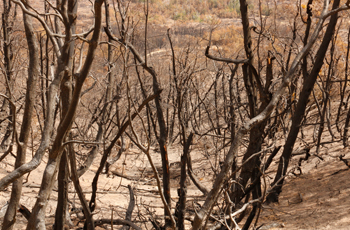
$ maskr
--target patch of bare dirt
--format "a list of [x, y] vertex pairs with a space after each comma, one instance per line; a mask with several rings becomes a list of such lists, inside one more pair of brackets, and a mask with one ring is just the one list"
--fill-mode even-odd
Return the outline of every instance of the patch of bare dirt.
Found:
[[350, 183], [348, 179], [350, 175], [350, 169], [345, 163], [339, 160], [338, 156], [345, 154], [344, 159], [350, 159], [349, 149], [343, 149], [341, 143], [332, 143], [323, 148], [322, 160], [316, 156], [312, 156], [308, 161], [303, 163], [301, 169], [303, 173], [301, 175], [293, 176], [285, 183], [279, 200], [279, 204], [263, 205], [263, 211], [259, 224], [267, 225], [272, 222], [280, 224], [280, 227], [270, 228], [274, 229], [349, 229], [350, 223], [350, 214], [349, 216], [350, 205], [349, 201], [350, 197]]
[[[350, 207], [350, 184], [348, 180], [350, 176], [350, 170], [344, 162], [340, 161], [338, 156], [343, 154], [345, 159], [350, 159], [349, 149], [344, 149], [339, 141], [322, 146], [319, 156], [311, 156], [308, 160], [303, 162], [300, 175], [292, 175], [288, 177], [282, 191], [279, 204], [263, 205], [261, 216], [257, 226], [261, 226], [261, 229], [349, 229], [350, 223], [350, 217], [349, 213]], [[123, 219], [129, 203], [129, 192], [127, 186], [131, 185], [134, 189], [136, 200], [133, 219], [137, 225], [144, 229], [150, 229], [149, 214], [153, 215], [158, 221], [162, 221], [163, 215], [163, 206], [158, 191], [155, 178], [146, 156], [136, 149], [129, 149], [112, 168], [109, 175], [104, 174], [100, 176], [98, 187], [97, 207], [94, 219], [111, 218], [113, 209], [113, 217]], [[21, 203], [31, 210], [34, 205], [41, 181], [42, 174], [45, 166], [45, 158], [39, 168], [30, 174], [24, 185]], [[192, 157], [194, 172], [201, 182], [210, 190], [213, 173], [209, 162], [201, 150], [192, 151]], [[181, 148], [177, 146], [169, 147], [169, 154], [171, 177], [171, 194], [173, 198], [173, 209], [178, 198], [177, 193], [180, 177], [180, 162]], [[81, 183], [86, 199], [90, 200], [91, 192], [91, 184], [99, 163], [98, 158], [91, 169], [79, 179]], [[194, 212], [194, 205], [203, 201], [202, 193], [194, 186], [192, 182], [188, 181], [188, 208]], [[47, 209], [47, 229], [52, 229], [57, 199], [57, 186], [53, 189]], [[7, 157], [0, 165], [0, 178], [12, 170], [14, 157]], [[72, 185], [69, 190], [70, 207], [80, 207], [78, 198]], [[151, 155], [160, 174], [161, 172], [161, 156], [154, 148]], [[15, 229], [25, 229], [27, 220], [18, 212]], [[0, 207], [4, 206], [10, 195], [11, 186], [5, 191], [0, 193]], [[77, 229], [83, 225], [79, 221], [79, 215], [71, 214], [75, 226], [70, 229]], [[278, 159], [277, 157], [271, 171], [275, 170]], [[292, 161], [291, 168], [298, 162], [297, 158]], [[189, 230], [190, 222], [186, 221]], [[314, 153], [314, 147], [310, 153]]]

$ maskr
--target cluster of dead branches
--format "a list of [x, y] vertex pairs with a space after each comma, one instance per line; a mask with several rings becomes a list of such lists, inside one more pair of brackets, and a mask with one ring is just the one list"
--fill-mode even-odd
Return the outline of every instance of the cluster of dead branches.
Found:
[[[216, 24], [205, 39], [195, 36], [185, 41], [177, 42], [171, 28], [161, 34], [168, 42], [159, 53], [149, 51], [153, 41], [149, 32], [150, 2], [97, 0], [80, 9], [79, 0], [42, 1], [41, 7], [28, 0], [3, 0], [1, 46], [1, 102], [0, 115], [1, 149], [0, 164], [11, 158], [15, 158], [13, 170], [0, 179], [0, 193], [13, 186], [1, 229], [14, 229], [17, 209], [28, 219], [27, 229], [46, 229], [47, 207], [50, 196], [57, 182], [57, 202], [54, 229], [74, 227], [70, 216], [75, 212], [82, 213], [80, 220], [88, 230], [103, 225], [123, 225], [123, 229], [149, 228], [148, 221], [157, 229], [248, 229], [252, 226], [257, 227], [263, 203], [277, 202], [287, 175], [310, 157], [321, 158], [321, 147], [327, 144], [322, 138], [325, 131], [330, 132], [331, 142], [340, 141], [347, 147], [350, 115], [348, 80], [350, 44], [350, 26], [343, 19], [350, 6], [350, 1], [325, 0], [317, 5], [311, 0], [303, 8], [298, 0], [292, 7], [289, 30], [281, 32], [277, 26], [280, 8], [275, 4], [274, 17], [263, 17], [263, 1], [259, 1], [255, 26], [252, 26], [251, 13], [246, 0], [240, 0], [243, 41], [233, 53], [220, 52], [224, 47], [213, 47]], [[113, 165], [123, 164], [119, 161], [131, 144], [145, 155], [150, 165], [164, 211], [164, 220], [159, 222], [148, 208], [133, 215], [136, 200], [133, 188], [129, 186], [130, 202], [123, 219], [113, 218], [113, 210], [110, 218], [96, 219], [94, 215], [98, 206], [99, 177], [103, 174], [109, 174]], [[34, 206], [30, 210], [20, 203], [24, 178], [40, 166], [44, 159], [46, 164]], [[176, 186], [177, 196], [171, 197], [170, 145], [181, 149], [179, 182]], [[192, 158], [193, 154], [200, 154], [204, 157], [212, 178], [210, 187], [203, 184], [196, 174]], [[97, 165], [91, 187], [91, 196], [86, 197], [79, 180], [93, 165]], [[304, 141], [301, 150], [296, 151], [294, 145], [310, 126], [315, 131], [311, 142]], [[189, 181], [203, 194], [190, 204], [186, 191]], [[80, 202], [79, 209], [73, 207], [70, 214], [69, 184], [73, 185]], [[293, 156], [306, 154], [295, 167], [289, 165]], [[155, 162], [151, 154], [154, 148], [159, 151], [161, 162]], [[275, 159], [278, 163], [277, 173], [273, 174], [268, 170]], [[20, 81], [15, 78], [24, 74]], [[26, 63], [21, 57], [29, 58]], [[139, 14], [134, 15], [136, 8]]]

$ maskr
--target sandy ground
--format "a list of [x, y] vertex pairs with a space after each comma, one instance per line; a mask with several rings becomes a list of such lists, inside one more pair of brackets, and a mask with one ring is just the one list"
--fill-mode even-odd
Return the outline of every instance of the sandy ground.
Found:
[[[322, 146], [320, 155], [323, 159], [313, 156], [307, 161], [302, 163], [302, 174], [288, 177], [280, 198], [279, 204], [263, 205], [261, 217], [257, 225], [264, 229], [350, 229], [350, 183], [348, 179], [350, 175], [350, 169], [337, 156], [344, 154], [346, 159], [350, 159], [349, 149], [344, 149], [339, 141]], [[104, 174], [100, 176], [95, 219], [110, 218], [113, 209], [113, 218], [119, 218], [124, 219], [129, 200], [129, 194], [127, 186], [131, 185], [134, 189], [136, 200], [136, 206], [134, 210], [134, 217], [135, 223], [145, 229], [150, 229], [151, 225], [147, 218], [151, 212], [161, 222], [163, 212], [161, 203], [153, 173], [145, 155], [140, 153], [138, 149], [129, 149], [125, 155], [110, 170], [126, 177], [123, 178], [112, 174], [108, 176]], [[30, 174], [24, 185], [21, 203], [30, 209], [35, 204], [35, 197], [38, 191], [46, 160], [38, 168]], [[210, 165], [203, 154], [198, 149], [191, 154], [194, 166], [194, 172], [204, 185], [210, 188], [213, 175], [210, 169]], [[179, 162], [181, 151], [179, 147], [171, 147], [169, 159], [171, 164], [171, 183], [172, 187], [171, 194], [174, 199], [172, 204], [173, 208], [177, 199], [177, 191], [180, 175], [180, 166]], [[91, 183], [99, 161], [97, 159], [94, 165], [80, 180], [87, 200], [91, 197]], [[57, 199], [57, 186], [51, 194], [47, 212], [47, 228], [51, 230], [54, 220], [54, 216]], [[203, 199], [201, 192], [188, 180], [189, 209], [193, 209], [193, 205], [197, 202], [201, 203]], [[0, 165], [0, 176], [2, 177], [12, 169], [14, 158], [9, 155]], [[72, 185], [70, 191], [70, 206], [80, 207], [78, 198]], [[0, 193], [0, 207], [4, 206], [9, 198], [11, 187]], [[18, 212], [15, 229], [25, 229], [26, 219]], [[160, 154], [154, 149], [151, 155], [158, 169], [161, 170]], [[79, 218], [72, 213], [72, 218], [76, 226], [70, 229], [77, 229], [83, 225], [78, 223]], [[272, 173], [276, 168], [278, 159], [277, 157], [271, 167]], [[291, 168], [297, 163], [298, 159], [293, 159]], [[103, 228], [95, 229], [110, 229], [110, 225]], [[190, 228], [190, 222], [186, 221], [188, 228]], [[311, 154], [315, 151], [313, 147]]]
[[[315, 165], [315, 167], [301, 175], [290, 179], [285, 184], [281, 194], [279, 204], [275, 205], [264, 205], [262, 216], [260, 223], [267, 223], [275, 222], [284, 225], [284, 229], [350, 229], [350, 205], [349, 201], [350, 197], [350, 184], [348, 180], [350, 173], [349, 168], [342, 162], [336, 159], [330, 157], [321, 162], [316, 158], [312, 160], [311, 164]], [[350, 154], [347, 154], [346, 158], [350, 158]], [[278, 230], [283, 228], [274, 228]]]

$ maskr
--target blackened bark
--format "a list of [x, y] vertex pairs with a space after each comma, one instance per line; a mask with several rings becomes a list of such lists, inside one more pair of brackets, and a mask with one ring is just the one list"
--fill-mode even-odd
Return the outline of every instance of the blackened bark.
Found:
[[[311, 7], [313, 0], [309, 0], [307, 6], [307, 11], [308, 17], [306, 23], [307, 26], [306, 27], [305, 33], [303, 41], [304, 45], [306, 45], [308, 41], [309, 36], [312, 22], [312, 16], [313, 16]], [[307, 68], [308, 66], [307, 57], [306, 55], [303, 59], [302, 65], [301, 66], [304, 79], [308, 77], [308, 73]]]
[[[38, 197], [34, 206], [30, 220], [27, 227], [27, 230], [41, 229], [45, 229], [45, 211], [47, 204], [48, 197], [49, 197], [52, 190], [54, 180], [62, 152], [62, 144], [71, 127], [80, 99], [83, 84], [89, 73], [93, 62], [100, 35], [102, 20], [102, 12], [101, 7], [103, 3], [103, 0], [96, 0], [94, 3], [94, 16], [95, 22], [94, 31], [90, 40], [88, 50], [84, 64], [79, 74], [76, 74], [76, 82], [71, 102], [68, 109], [65, 117], [61, 121], [57, 129], [57, 134], [53, 143], [51, 151], [49, 153], [49, 158], [44, 173]], [[65, 23], [66, 31], [65, 42], [62, 48], [62, 53], [58, 61], [58, 75], [64, 74], [67, 70], [68, 66], [67, 63], [69, 58], [67, 50], [72, 38], [69, 21], [67, 15], [60, 13]]]
[[[169, 164], [167, 146], [168, 130], [167, 130], [165, 122], [163, 113], [163, 109], [161, 105], [161, 100], [159, 94], [155, 99], [156, 108], [159, 128], [159, 135], [158, 142], [160, 149], [162, 161], [163, 177], [163, 191], [165, 199], [170, 208], [171, 208], [171, 204], [170, 183], [170, 177]], [[152, 75], [153, 79], [153, 93], [155, 94], [160, 91], [159, 83], [157, 79], [157, 76], [155, 72], [152, 67], [153, 73]], [[172, 225], [171, 220], [168, 213], [167, 213], [166, 209], [164, 209], [165, 221], [166, 221], [165, 226], [170, 226]]]
[[29, 209], [25, 206], [23, 205], [19, 205], [19, 207], [18, 212], [19, 212], [28, 220], [29, 220], [31, 213]]
[[[244, 0], [240, 0], [241, 8], [242, 20], [244, 35], [244, 39], [246, 54], [250, 61], [249, 66], [245, 64], [242, 67], [245, 86], [248, 97], [251, 118], [255, 117], [258, 113], [262, 112], [270, 101], [270, 97], [269, 88], [271, 84], [271, 80], [273, 79], [273, 63], [272, 65], [273, 58], [267, 58], [266, 83], [264, 87], [261, 84], [261, 80], [253, 66], [253, 60], [252, 43], [249, 25], [249, 21], [247, 7], [247, 2]], [[261, 163], [258, 156], [256, 156], [243, 165], [239, 178], [240, 186], [236, 186], [236, 188], [230, 195], [232, 201], [237, 205], [245, 195], [247, 195], [242, 187], [245, 188], [249, 180], [254, 181], [258, 181], [253, 191], [253, 195], [254, 199], [260, 198], [256, 196], [257, 191], [260, 191], [260, 174], [256, 172], [260, 167]], [[244, 162], [255, 153], [261, 151], [261, 147], [265, 137], [265, 128], [267, 124], [267, 119], [252, 128], [249, 135], [249, 144], [246, 152], [243, 158]], [[248, 221], [255, 216], [256, 208], [255, 205], [245, 225], [246, 230], [250, 225], [252, 221]], [[257, 102], [257, 90], [260, 94], [260, 98], [261, 102]]]
[[[239, 129], [231, 146], [225, 157], [225, 160], [222, 168], [220, 172], [216, 177], [213, 186], [200, 210], [197, 211], [192, 225], [194, 230], [203, 229], [212, 209], [215, 204], [226, 181], [239, 147], [241, 144], [243, 136], [251, 130], [255, 126], [267, 119], [276, 107], [279, 101], [292, 81], [294, 80], [296, 71], [301, 61], [305, 55], [307, 55], [317, 40], [325, 19], [329, 17], [328, 5], [326, 5], [323, 10], [315, 29], [307, 45], [302, 48], [302, 49], [295, 57], [288, 72], [284, 76], [282, 82], [272, 96], [270, 101], [261, 113], [260, 113], [251, 119], [243, 123], [242, 127]], [[347, 7], [342, 9], [348, 9]]]
[[[265, 125], [266, 127], [266, 120], [258, 125], [252, 128], [252, 129], [249, 136], [250, 140], [247, 150], [243, 158], [243, 162], [244, 162], [255, 153], [259, 152], [261, 150], [261, 146], [263, 142], [264, 130]], [[240, 183], [244, 189], [250, 177], [252, 181], [254, 181], [253, 172], [256, 168], [260, 167], [260, 165], [259, 156], [256, 156], [248, 161], [245, 165], [243, 165], [239, 180]], [[236, 203], [234, 204], [238, 204], [244, 196], [244, 191], [241, 186], [237, 186], [236, 190], [232, 195], [231, 199]]]
[[11, 82], [12, 80], [13, 57], [11, 40], [10, 38], [11, 32], [13, 28], [13, 22], [11, 22], [10, 17], [11, 10], [12, 6], [11, 1], [7, 0], [3, 0], [2, 24], [3, 40], [4, 40], [3, 45], [3, 55], [5, 70], [7, 81]]
[[[343, 91], [343, 95], [345, 92], [345, 90], [348, 83], [348, 76], [349, 66], [350, 48], [350, 28], [349, 26], [348, 35], [348, 42], [346, 59], [345, 74], [345, 81]], [[348, 134], [350, 119], [350, 107], [347, 113], [344, 130], [343, 133], [343, 143], [344, 147], [347, 147], [349, 144], [348, 138]], [[338, 113], [339, 115], [339, 112]]]
[[[286, 174], [291, 156], [296, 139], [299, 132], [301, 122], [304, 116], [304, 115], [308, 100], [318, 76], [320, 70], [323, 65], [323, 61], [329, 45], [333, 37], [334, 32], [336, 27], [338, 14], [336, 13], [331, 16], [331, 17], [321, 44], [316, 55], [316, 59], [312, 70], [308, 77], [304, 81], [303, 87], [299, 96], [299, 100], [297, 104], [295, 113], [292, 119], [292, 124], [282, 155], [280, 159], [277, 173], [273, 183], [271, 184], [275, 186], [266, 199], [266, 202], [278, 202], [278, 197], [282, 190], [282, 186], [284, 181], [284, 177]], [[335, 0], [333, 4], [333, 9], [338, 8], [340, 0]]]
[[81, 204], [83, 208], [83, 212], [86, 220], [86, 222], [83, 229], [94, 230], [95, 222], [94, 222], [91, 209], [90, 209], [87, 201], [84, 196], [83, 191], [80, 185], [79, 178], [77, 171], [76, 161], [74, 149], [72, 144], [69, 144], [68, 149], [69, 160], [71, 168], [71, 178], [73, 182], [75, 189], [76, 190]]
[[189, 149], [192, 142], [193, 137], [193, 133], [192, 133], [188, 136], [187, 140], [184, 140], [183, 153], [181, 157], [181, 172], [180, 183], [180, 187], [178, 190], [179, 199], [177, 207], [179, 209], [175, 210], [177, 211], [178, 224], [177, 226], [179, 230], [183, 230], [185, 229], [184, 220], [186, 208], [187, 190], [186, 181], [187, 175], [186, 173], [187, 161], [189, 153]]
[[[135, 200], [133, 188], [129, 185], [128, 186], [130, 197], [130, 199], [128, 208], [126, 212], [125, 220], [131, 222], [132, 213], [134, 209], [135, 205]], [[130, 225], [126, 225], [128, 224], [124, 225], [120, 230], [128, 230], [130, 229]]]
[[141, 230], [143, 229], [137, 226], [137, 225], [132, 222], [127, 220], [117, 219], [112, 220], [110, 219], [100, 219], [95, 221], [95, 226], [100, 226], [105, 224], [114, 225], [127, 225], [131, 227], [136, 230]]
[[[107, 54], [108, 62], [108, 83], [106, 93], [105, 101], [105, 105], [103, 109], [102, 121], [100, 121], [99, 128], [105, 130], [106, 121], [110, 118], [108, 116], [112, 106], [112, 102], [111, 104], [112, 98], [113, 88], [115, 87], [116, 77], [115, 73], [113, 73], [113, 58], [112, 45], [110, 45], [112, 41], [112, 40], [109, 36], [108, 39], [108, 43], [109, 41]], [[123, 138], [121, 138], [121, 147], [116, 158], [112, 159], [112, 161], [107, 161], [106, 164], [106, 174], [108, 174], [110, 165], [117, 161], [121, 155], [125, 150], [125, 146]], [[106, 25], [109, 30], [111, 29], [110, 20], [109, 5], [109, 1], [105, 0], [105, 11]], [[118, 102], [116, 102], [116, 107], [117, 105], [116, 111], [117, 125], [119, 129], [120, 127], [120, 119], [118, 106]], [[117, 89], [118, 90], [118, 86]]]
[[[261, 164], [260, 159], [261, 158], [255, 157], [257, 158], [253, 158], [255, 162], [256, 167], [254, 168], [251, 177], [253, 182], [255, 179], [256, 183], [254, 186], [252, 193], [253, 200], [258, 199], [262, 196], [261, 188], [261, 184], [260, 179], [261, 173], [259, 168], [256, 168]], [[248, 230], [257, 212], [261, 205], [260, 202], [257, 202], [253, 203], [253, 208], [250, 213], [242, 229], [243, 230]]]
[[[265, 128], [267, 124], [267, 119], [259, 124], [252, 128], [249, 139], [249, 144], [246, 152], [243, 158], [244, 162], [255, 153], [261, 151], [261, 147], [263, 143], [265, 136]], [[262, 175], [258, 173], [254, 173], [255, 170], [259, 168], [261, 163], [258, 155], [250, 160], [244, 165], [243, 164], [242, 170], [240, 174], [240, 183], [243, 187], [246, 187], [248, 180], [251, 179], [251, 181], [260, 180], [259, 177]], [[270, 97], [269, 88], [271, 84], [273, 76], [273, 62], [274, 58], [267, 58], [266, 80], [266, 84], [264, 88], [264, 92], [267, 96], [266, 98], [269, 102], [271, 95]], [[239, 185], [236, 190], [231, 196], [231, 199], [234, 200], [235, 204], [238, 204], [241, 200], [246, 194]], [[263, 101], [260, 106], [258, 110], [259, 114], [267, 105], [266, 101]], [[257, 199], [258, 197], [253, 198]]]
[[[4, 40], [3, 45], [3, 54], [5, 71], [5, 78], [7, 87], [6, 90], [11, 100], [12, 96], [11, 94], [13, 86], [13, 58], [14, 56], [12, 52], [12, 44], [10, 36], [13, 28], [13, 21], [11, 21], [10, 16], [12, 6], [11, 1], [7, 0], [3, 0], [2, 24], [3, 40]], [[13, 118], [13, 112], [14, 114], [13, 108], [9, 102], [5, 98], [1, 107], [1, 110], [6, 110], [8, 106], [9, 111], [9, 115], [7, 120], [8, 120], [6, 132], [1, 142], [0, 147], [5, 149], [10, 141], [10, 137], [12, 133], [13, 129], [13, 124], [12, 126]]]
[[57, 206], [55, 215], [55, 219], [54, 230], [63, 230], [66, 222], [67, 214], [66, 209], [67, 211], [68, 199], [68, 172], [69, 172], [68, 168], [67, 153], [65, 150], [62, 155], [59, 167], [58, 180], [58, 193]]
[[[64, 149], [61, 159], [59, 167], [58, 180], [58, 192], [57, 207], [56, 211], [55, 220], [54, 230], [63, 230], [66, 223], [67, 218], [71, 218], [65, 214], [67, 214], [68, 204], [68, 179], [69, 175], [68, 164], [68, 158], [67, 151]], [[65, 117], [71, 103], [72, 99], [72, 78], [74, 55], [75, 41], [71, 41], [69, 45], [67, 66], [69, 71], [66, 71], [63, 79], [61, 85], [61, 91], [62, 109], [61, 107], [62, 114], [62, 118]], [[77, 0], [69, 0], [68, 3], [67, 12], [62, 6], [61, 10], [63, 13], [67, 13], [70, 26], [66, 28], [72, 32], [70, 33], [75, 34], [77, 11]]]

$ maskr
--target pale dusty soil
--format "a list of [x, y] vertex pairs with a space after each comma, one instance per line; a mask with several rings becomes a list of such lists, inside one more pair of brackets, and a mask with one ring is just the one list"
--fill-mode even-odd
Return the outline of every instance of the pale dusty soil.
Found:
[[[345, 159], [350, 159], [349, 148], [344, 148], [341, 142], [335, 142], [323, 146], [320, 150], [319, 156], [323, 157], [323, 161], [319, 158], [315, 156], [311, 156], [307, 161], [302, 163], [302, 175], [291, 175], [287, 180], [282, 191], [279, 204], [263, 205], [262, 217], [258, 225], [271, 223], [272, 222], [280, 225], [284, 225], [284, 228], [280, 227], [271, 228], [274, 229], [350, 229], [350, 184], [349, 180], [350, 174], [350, 169], [338, 157], [345, 154]], [[322, 140], [324, 142], [330, 141], [329, 133], [325, 130]], [[297, 164], [297, 158], [292, 161], [292, 166]], [[310, 150], [311, 155], [315, 153], [315, 147]], [[311, 144], [311, 140], [307, 139], [306, 141]], [[297, 170], [295, 174], [299, 174]]]
[[[152, 170], [146, 156], [135, 149], [130, 149], [111, 169], [112, 172], [116, 172], [130, 179], [122, 178], [118, 176], [102, 174], [99, 178], [97, 204], [97, 209], [94, 219], [111, 218], [111, 210], [114, 209], [114, 218], [120, 218], [124, 219], [126, 210], [129, 203], [129, 192], [127, 186], [130, 185], [134, 188], [137, 204], [134, 210], [134, 214], [151, 212], [157, 215], [160, 222], [162, 219], [163, 208], [160, 198]], [[34, 206], [36, 194], [37, 196], [46, 162], [44, 158], [44, 162], [34, 171], [29, 176], [28, 181], [24, 183], [23, 192], [21, 203], [30, 209]], [[170, 163], [173, 163], [170, 168], [172, 175], [171, 180], [172, 187], [171, 196], [177, 198], [177, 192], [176, 188], [179, 182], [180, 168], [179, 169], [180, 150], [175, 149], [171, 149]], [[91, 198], [91, 184], [97, 168], [100, 158], [96, 162], [90, 170], [79, 179], [87, 200]], [[57, 185], [55, 185], [53, 193], [51, 194], [49, 203], [47, 209], [47, 228], [51, 230], [53, 221], [57, 199]], [[209, 187], [209, 183], [204, 181], [204, 179], [211, 179], [205, 171], [206, 165], [196, 164], [199, 160], [196, 156], [192, 156], [193, 163], [199, 168], [194, 170], [198, 177]], [[14, 158], [10, 156], [0, 163], [0, 178], [13, 169]], [[4, 206], [10, 195], [11, 187], [0, 193], [0, 207]], [[26, 219], [18, 212], [15, 229], [25, 229]], [[161, 161], [160, 154], [153, 150], [152, 156], [154, 163], [161, 174]], [[80, 203], [72, 185], [70, 187], [70, 201], [76, 203], [76, 207], [80, 207]], [[189, 197], [194, 197], [201, 196], [201, 192], [197, 190], [191, 184], [188, 193]], [[143, 229], [150, 228], [150, 222], [146, 220], [142, 227]], [[77, 217], [73, 214], [71, 218], [77, 222]], [[29, 153], [28, 158], [32, 157]], [[0, 223], [2, 222], [2, 218], [0, 218]], [[142, 224], [136, 222], [139, 226]], [[80, 223], [79, 227], [83, 226]], [[76, 229], [77, 227], [71, 228]]]
[[[292, 175], [288, 177], [280, 198], [280, 204], [264, 205], [258, 225], [267, 225], [273, 223], [269, 229], [350, 229], [350, 202], [350, 183], [348, 179], [350, 175], [350, 169], [336, 157], [344, 153], [346, 159], [350, 159], [349, 149], [344, 149], [340, 142], [322, 146], [320, 154], [325, 161], [313, 156], [307, 161], [302, 163], [302, 174], [298, 176]], [[94, 219], [111, 218], [111, 210], [114, 210], [114, 218], [124, 218], [129, 200], [127, 185], [133, 186], [137, 202], [134, 212], [135, 223], [145, 229], [150, 229], [151, 225], [148, 221], [148, 214], [153, 213], [161, 221], [163, 212], [154, 177], [149, 164], [145, 155], [140, 153], [137, 149], [131, 149], [112, 167], [112, 171], [125, 175], [128, 179], [112, 175], [108, 177], [104, 174], [100, 176], [97, 202], [98, 206]], [[24, 186], [21, 203], [30, 209], [34, 204], [36, 195], [41, 182], [41, 178], [45, 165], [45, 159], [38, 169], [32, 172]], [[210, 189], [213, 174], [210, 169], [210, 165], [199, 148], [191, 154], [194, 165], [194, 173]], [[180, 175], [179, 161], [181, 152], [181, 148], [169, 147], [171, 167], [173, 208], [177, 199], [177, 191]], [[91, 183], [98, 164], [98, 160], [94, 165], [80, 180], [87, 199], [91, 197]], [[201, 203], [203, 199], [202, 194], [188, 180], [189, 209], [193, 210], [193, 203]], [[57, 190], [55, 189], [51, 196], [47, 210], [47, 228], [52, 229], [53, 219], [57, 198]], [[2, 177], [12, 169], [13, 157], [8, 157], [0, 165], [0, 176]], [[0, 208], [4, 205], [9, 198], [11, 187], [0, 193]], [[18, 212], [15, 229], [25, 229], [26, 219]], [[153, 150], [152, 157], [159, 171], [161, 163], [160, 154]], [[80, 208], [79, 201], [74, 192], [74, 188], [70, 186], [70, 200]], [[276, 158], [269, 171], [274, 175], [278, 158]], [[137, 215], [141, 216], [145, 223], [138, 222]], [[77, 217], [73, 214], [72, 218], [77, 225]], [[298, 159], [293, 159], [291, 167], [295, 165]], [[329, 138], [325, 134], [324, 142]], [[191, 222], [187, 222], [189, 230]], [[81, 224], [71, 229], [77, 229]], [[315, 152], [313, 147], [311, 154]]]
[[[350, 205], [349, 201], [350, 197], [350, 185], [349, 181], [350, 171], [346, 165], [338, 160], [329, 158], [323, 162], [317, 163], [318, 159], [314, 158], [310, 163], [317, 165], [304, 174], [290, 179], [285, 185], [280, 197], [280, 203], [276, 205], [264, 205], [262, 217], [259, 223], [264, 223], [275, 222], [283, 224], [285, 229], [350, 229]], [[350, 158], [350, 154], [346, 154], [347, 158]], [[277, 229], [282, 229], [284, 228], [274, 228]]]

